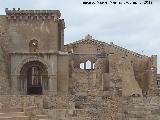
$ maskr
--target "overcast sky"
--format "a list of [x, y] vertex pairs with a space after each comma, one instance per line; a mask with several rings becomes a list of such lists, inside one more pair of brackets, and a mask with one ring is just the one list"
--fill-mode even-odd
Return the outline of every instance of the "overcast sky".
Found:
[[[61, 18], [65, 19], [66, 26], [65, 33], [65, 43], [67, 43], [82, 39], [88, 34], [92, 35], [96, 39], [100, 41], [108, 42], [108, 43], [112, 42], [115, 44], [136, 52], [150, 56], [154, 54], [158, 55], [158, 71], [160, 72], [160, 32], [160, 0], [152, 0], [152, 4], [145, 5], [143, 4], [133, 5], [129, 5], [125, 4], [121, 5], [106, 4], [100, 5], [101, 4], [85, 5], [82, 3], [85, 1], [92, 1], [90, 0], [0, 0], [0, 14], [5, 14], [5, 7], [10, 9], [14, 8], [29, 9], [35, 9], [56, 10], [56, 9], [60, 10], [62, 15]], [[143, 2], [146, 0], [128, 0], [128, 2]], [[98, 0], [103, 1], [109, 2], [110, 0]], [[118, 2], [123, 0], [112, 0]], [[96, 2], [95, 0], [91, 0]]]

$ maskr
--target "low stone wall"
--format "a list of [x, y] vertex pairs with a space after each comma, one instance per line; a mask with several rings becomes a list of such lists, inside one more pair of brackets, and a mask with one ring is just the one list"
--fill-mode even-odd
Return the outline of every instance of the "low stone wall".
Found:
[[160, 120], [160, 114], [159, 116], [160, 110], [160, 97], [127, 97], [129, 98], [124, 98], [123, 103], [123, 113], [122, 120]]
[[32, 118], [35, 118], [36, 113], [37, 114], [41, 114], [43, 111], [43, 97], [46, 97], [44, 96], [26, 96], [28, 95], [24, 96], [10, 95], [1, 95], [0, 98], [0, 112], [19, 112], [23, 111]]
[[71, 98], [68, 102], [70, 103], [68, 107], [69, 108], [63, 108], [59, 109], [59, 107], [55, 108], [56, 107], [50, 107], [47, 109], [45, 109], [45, 113], [52, 117], [52, 120], [105, 120], [107, 117], [107, 120], [118, 120], [118, 114], [122, 113], [121, 112], [121, 98], [117, 97], [111, 98], [102, 97], [84, 96], [75, 96], [75, 98], [71, 100]]
[[121, 99], [120, 97], [116, 97], [112, 98], [113, 97], [89, 96], [74, 96], [70, 95], [66, 96], [43, 96], [45, 95], [39, 96], [26, 96], [6, 95], [2, 95], [4, 96], [0, 96], [0, 108], [1, 112], [19, 111], [23, 111], [33, 119], [35, 119], [35, 116], [39, 114], [45, 114], [49, 115], [52, 120], [103, 120], [107, 118], [107, 120], [117, 120], [118, 118], [117, 113], [121, 114]]
[[31, 120], [35, 119], [35, 116], [39, 114], [44, 114], [49, 115], [49, 117], [53, 120], [106, 120], [104, 119], [111, 120], [160, 120], [160, 114], [159, 116], [160, 110], [160, 97], [128, 97], [108, 96], [92, 96], [86, 95], [77, 96], [73, 95], [63, 96], [47, 96], [43, 95], [39, 96], [31, 96], [23, 95], [25, 96], [7, 95], [1, 95], [0, 98], [0, 112], [20, 111], [24, 111], [25, 113], [31, 117]]
[[160, 97], [128, 97], [108, 96], [75, 96], [70, 95], [66, 96], [44, 96], [46, 95], [38, 96], [30, 96], [24, 95], [26, 96], [6, 95], [1, 95], [0, 98], [0, 112], [8, 112], [23, 111], [32, 118], [31, 119], [31, 120], [35, 119], [35, 116], [39, 114], [44, 114], [49, 115], [49, 117], [53, 120], [106, 120], [104, 119], [111, 120], [160, 120], [160, 114], [159, 116], [160, 110]]

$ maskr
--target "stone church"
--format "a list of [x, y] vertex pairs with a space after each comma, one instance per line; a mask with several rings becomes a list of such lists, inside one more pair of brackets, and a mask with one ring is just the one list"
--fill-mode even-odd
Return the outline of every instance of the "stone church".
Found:
[[0, 120], [160, 120], [159, 110], [160, 112], [160, 99], [159, 95], [160, 77], [157, 73], [157, 55], [147, 56], [131, 51], [116, 45], [113, 42], [107, 43], [97, 40], [88, 34], [83, 38], [72, 43], [64, 45], [64, 34], [65, 24], [64, 19], [61, 19], [61, 14], [59, 10], [23, 10], [17, 9], [10, 10], [6, 8], [6, 15], [0, 15], [0, 95]]

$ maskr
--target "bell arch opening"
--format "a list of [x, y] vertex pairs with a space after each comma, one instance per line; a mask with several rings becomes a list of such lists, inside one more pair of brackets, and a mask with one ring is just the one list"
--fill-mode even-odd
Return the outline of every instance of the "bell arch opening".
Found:
[[31, 61], [23, 65], [24, 66], [21, 68], [19, 81], [18, 85], [19, 83], [19, 91], [23, 92], [24, 93], [25, 91], [25, 94], [32, 95], [40, 95], [45, 93], [46, 91], [47, 93], [48, 87], [48, 74], [47, 67], [42, 63], [38, 61]]

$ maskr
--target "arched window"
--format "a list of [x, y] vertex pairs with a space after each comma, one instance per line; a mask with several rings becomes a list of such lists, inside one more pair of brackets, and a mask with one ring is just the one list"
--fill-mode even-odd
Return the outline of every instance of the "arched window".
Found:
[[91, 61], [88, 60], [86, 63], [86, 69], [91, 69], [92, 68], [92, 64]]
[[92, 68], [93, 69], [95, 69], [95, 63], [91, 64], [93, 65]]
[[87, 61], [83, 63], [82, 61], [79, 65], [79, 68], [85, 70], [94, 70], [95, 68], [95, 62], [90, 62], [92, 61], [88, 60]]
[[38, 41], [34, 39], [35, 40], [31, 40], [29, 44], [29, 51], [32, 52], [37, 52], [38, 50]]
[[80, 63], [80, 68], [82, 69], [86, 69], [84, 67], [84, 63]]

